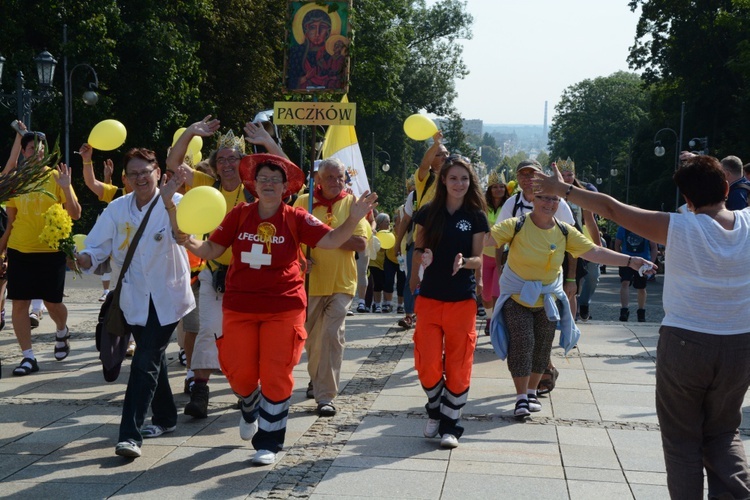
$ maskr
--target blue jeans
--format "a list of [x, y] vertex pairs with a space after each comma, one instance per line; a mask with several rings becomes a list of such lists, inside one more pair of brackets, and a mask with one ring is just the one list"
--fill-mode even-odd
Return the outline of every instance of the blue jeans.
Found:
[[600, 268], [598, 263], [590, 262], [586, 263], [587, 274], [581, 279], [581, 290], [578, 299], [579, 306], [581, 305], [588, 306], [598, 284], [600, 276]]
[[414, 297], [410, 289], [409, 282], [410, 282], [413, 254], [414, 244], [412, 244], [407, 247], [406, 261], [407, 267], [405, 285], [403, 291], [405, 314], [414, 314]]
[[177, 410], [169, 383], [165, 351], [177, 323], [161, 326], [153, 304], [150, 300], [148, 318], [145, 326], [131, 325], [131, 330], [137, 346], [132, 360], [130, 374], [124, 400], [118, 442], [132, 440], [140, 446], [143, 440], [140, 430], [144, 423], [149, 406], [153, 409], [152, 423], [164, 427], [174, 427], [177, 421]]

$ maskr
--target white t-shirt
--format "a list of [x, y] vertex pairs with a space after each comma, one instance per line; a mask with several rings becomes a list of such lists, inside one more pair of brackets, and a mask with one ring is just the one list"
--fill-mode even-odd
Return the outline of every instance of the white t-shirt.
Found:
[[663, 293], [663, 306], [666, 314], [661, 324], [709, 334], [728, 335], [750, 332], [750, 210], [733, 211], [736, 217], [734, 228], [729, 232], [707, 215], [688, 212], [681, 214], [670, 214], [665, 259], [665, 275]]
[[[519, 217], [522, 215], [530, 213], [533, 209], [533, 203], [523, 198], [521, 191], [508, 199], [503, 205], [496, 221], [496, 224], [511, 217]], [[570, 208], [565, 200], [561, 199], [557, 210], [554, 216], [559, 220], [572, 225], [576, 224]], [[512, 214], [515, 204], [519, 204], [515, 214]]]

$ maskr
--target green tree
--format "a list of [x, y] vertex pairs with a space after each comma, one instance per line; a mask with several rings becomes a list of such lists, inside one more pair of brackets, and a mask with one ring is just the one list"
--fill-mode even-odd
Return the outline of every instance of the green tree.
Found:
[[[681, 102], [687, 103], [684, 118], [685, 141], [697, 136], [709, 136], [712, 154], [721, 157], [729, 154], [748, 155], [747, 138], [750, 133], [750, 43], [747, 38], [750, 27], [750, 3], [746, 0], [697, 0], [689, 3], [676, 0], [629, 0], [632, 11], [641, 6], [641, 13], [628, 61], [633, 69], [643, 70], [644, 79], [654, 87], [653, 120], [654, 130], [678, 122]], [[669, 103], [668, 111], [661, 111], [656, 105]]]
[[609, 76], [585, 80], [566, 88], [556, 108], [556, 117], [549, 133], [551, 149], [550, 155], [552, 159], [571, 157], [575, 161], [580, 177], [596, 178], [598, 167], [606, 167], [616, 158], [628, 155], [630, 142], [648, 122], [649, 93], [644, 90], [640, 77], [634, 73], [618, 72]]

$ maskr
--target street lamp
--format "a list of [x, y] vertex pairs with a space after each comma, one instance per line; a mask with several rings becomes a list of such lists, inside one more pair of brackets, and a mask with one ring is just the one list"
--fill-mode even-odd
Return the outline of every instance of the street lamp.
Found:
[[386, 155], [387, 158], [381, 166], [382, 171], [387, 173], [390, 169], [390, 165], [389, 163], [391, 160], [389, 153], [387, 153], [387, 152], [382, 150], [377, 153], [378, 159], [380, 159], [380, 155]]
[[[675, 144], [675, 172], [679, 167], [679, 159], [681, 144], [682, 144], [683, 130], [685, 104], [683, 101], [681, 105], [680, 126], [680, 130], [679, 134], [670, 128], [663, 128], [658, 131], [657, 132], [654, 137], [654, 145], [655, 143], [654, 154], [658, 157], [662, 157], [665, 153], [665, 148], [661, 145], [661, 141], [657, 140], [659, 134], [664, 131], [668, 131], [674, 134], [676, 143]], [[676, 188], [675, 207], [675, 212], [679, 207], [679, 187]], [[630, 173], [630, 169], [628, 169], [628, 178]], [[628, 180], [628, 186], [629, 184], [629, 178]]]
[[[656, 139], [661, 132], [668, 131], [675, 135], [675, 155], [674, 166], [675, 172], [679, 167], [679, 160], [681, 137], [672, 128], [662, 128], [654, 135], [654, 145], [655, 143], [654, 154], [658, 157], [663, 157], [665, 154], [665, 148], [661, 145], [661, 141]], [[679, 206], [679, 188], [677, 188], [675, 203], [675, 211]]]
[[[82, 99], [84, 103], [90, 106], [94, 106], [98, 101], [98, 95], [95, 91], [99, 85], [97, 73], [91, 66], [85, 63], [81, 63], [74, 66], [69, 72], [65, 74], [64, 90], [65, 118], [65, 164], [70, 165], [70, 126], [73, 122], [72, 83], [73, 74], [77, 68], [82, 67], [87, 69], [93, 74], [94, 82], [90, 82], [88, 86], [89, 89], [83, 93]], [[67, 60], [64, 64], [67, 65]]]
[[[17, 112], [17, 118], [23, 122], [31, 130], [31, 113], [34, 106], [45, 102], [53, 98], [52, 83], [55, 69], [57, 62], [51, 54], [45, 50], [38, 54], [34, 59], [37, 71], [39, 87], [38, 91], [33, 91], [25, 87], [25, 81], [22, 71], [18, 72], [16, 78], [16, 89], [15, 93], [0, 93], [0, 105], [10, 110], [15, 105]], [[0, 83], [4, 66], [6, 59], [0, 55]]]
[[[688, 144], [692, 151], [704, 155], [709, 155], [708, 141], [708, 137], [701, 137], [699, 138], [694, 138], [689, 141]], [[699, 143], [701, 148], [700, 150], [694, 150]]]

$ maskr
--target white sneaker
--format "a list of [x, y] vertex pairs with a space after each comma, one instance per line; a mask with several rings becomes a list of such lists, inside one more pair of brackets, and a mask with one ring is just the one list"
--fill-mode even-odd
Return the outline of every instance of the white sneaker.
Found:
[[443, 448], [448, 448], [450, 449], [458, 447], [459, 443], [457, 437], [451, 434], [443, 434], [440, 445]]
[[[247, 441], [251, 440], [254, 435], [258, 429], [258, 423], [257, 419], [251, 423], [246, 422], [243, 416], [241, 414], [240, 418], [239, 429], [240, 436], [242, 440]], [[268, 463], [274, 463], [273, 462]]]
[[440, 422], [439, 420], [428, 418], [424, 428], [424, 436], [427, 438], [434, 438], [438, 434]]
[[137, 458], [141, 456], [141, 451], [139, 446], [132, 440], [117, 443], [115, 450], [116, 455], [121, 456], [128, 458]]
[[109, 292], [109, 290], [104, 290], [102, 294], [99, 298], [98, 301], [101, 302], [105, 302], [107, 296]]
[[252, 463], [256, 465], [269, 465], [274, 463], [276, 459], [276, 454], [268, 450], [258, 450], [255, 454], [252, 459]]

